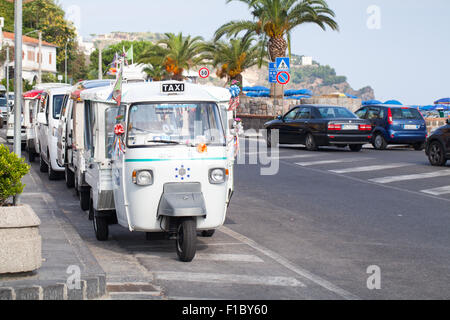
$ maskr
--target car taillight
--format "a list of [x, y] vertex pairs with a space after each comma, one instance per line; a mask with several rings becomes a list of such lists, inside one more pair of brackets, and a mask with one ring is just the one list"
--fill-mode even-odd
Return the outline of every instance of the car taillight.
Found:
[[330, 123], [329, 125], [328, 123], [328, 130], [333, 131], [338, 131], [342, 129], [342, 126], [339, 124], [334, 124]]
[[359, 128], [360, 131], [370, 131], [372, 130], [372, 126], [371, 125], [363, 124], [364, 125], [360, 125]]
[[388, 121], [391, 126], [393, 123], [393, 119], [392, 112], [391, 108], [388, 108]]

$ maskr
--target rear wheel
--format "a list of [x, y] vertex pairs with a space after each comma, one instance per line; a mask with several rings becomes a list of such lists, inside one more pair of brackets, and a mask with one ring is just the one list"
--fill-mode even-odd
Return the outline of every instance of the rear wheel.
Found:
[[376, 133], [374, 140], [373, 145], [375, 149], [380, 150], [385, 150], [387, 147], [387, 142], [385, 138], [384, 138], [382, 134], [378, 133], [377, 135]]
[[35, 160], [35, 154], [32, 150], [28, 149], [28, 159], [30, 163], [33, 163]]
[[413, 147], [416, 151], [420, 151], [424, 150], [425, 146], [425, 144], [423, 143], [417, 143], [413, 145]]
[[183, 262], [190, 262], [194, 259], [196, 252], [197, 235], [196, 224], [196, 220], [193, 218], [187, 218], [179, 221], [177, 229], [176, 249], [179, 259]]
[[363, 146], [364, 145], [351, 145], [349, 146], [351, 151], [354, 152], [360, 152], [362, 150]]
[[69, 188], [74, 188], [75, 184], [75, 180], [74, 173], [67, 167], [69, 166], [65, 166], [65, 178], [66, 186]]
[[42, 154], [40, 154], [40, 171], [41, 173], [45, 173], [47, 172], [49, 168], [48, 166], [42, 157]]
[[51, 166], [52, 165], [48, 165], [48, 177], [50, 181], [54, 181], [59, 179], [59, 173], [53, 170]]
[[447, 161], [445, 157], [444, 149], [442, 145], [439, 141], [436, 141], [432, 142], [429, 148], [429, 160], [432, 166], [443, 166], [445, 165]]
[[314, 136], [310, 133], [308, 133], [305, 144], [308, 151], [317, 151], [318, 149], [317, 144], [316, 144]]

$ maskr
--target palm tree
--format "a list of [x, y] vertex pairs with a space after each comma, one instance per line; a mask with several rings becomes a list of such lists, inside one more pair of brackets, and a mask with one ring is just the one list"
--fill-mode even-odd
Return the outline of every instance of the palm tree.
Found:
[[247, 69], [257, 65], [261, 65], [262, 62], [260, 54], [262, 49], [264, 52], [264, 44], [260, 41], [255, 43], [255, 37], [248, 35], [240, 39], [233, 39], [228, 42], [218, 41], [211, 44], [204, 49], [210, 53], [210, 58], [213, 66], [218, 68], [217, 72], [217, 76], [221, 78], [226, 78], [228, 83], [235, 79], [242, 87], [242, 73]]
[[215, 33], [215, 40], [218, 40], [225, 35], [233, 37], [244, 31], [248, 34], [256, 34], [262, 37], [264, 41], [268, 43], [268, 53], [271, 61], [275, 62], [276, 58], [286, 56], [286, 50], [289, 49], [289, 55], [291, 55], [291, 33], [293, 29], [300, 25], [310, 23], [315, 24], [325, 30], [327, 26], [334, 30], [339, 30], [338, 23], [334, 20], [335, 14], [328, 6], [326, 0], [227, 0], [227, 3], [234, 1], [240, 1], [246, 3], [252, 11], [253, 20], [232, 21], [221, 26]]
[[169, 78], [169, 75], [166, 70], [164, 63], [166, 53], [165, 49], [157, 45], [154, 45], [143, 52], [138, 58], [138, 62], [146, 65], [144, 70], [150, 78], [154, 81], [160, 81]]
[[205, 61], [206, 57], [203, 53], [204, 45], [203, 38], [199, 37], [190, 37], [192, 36], [183, 37], [182, 32], [177, 35], [170, 33], [165, 33], [166, 39], [161, 40], [157, 43], [160, 44], [159, 49], [154, 49], [155, 54], [162, 59], [162, 64], [167, 72], [173, 80], [182, 80], [184, 70], [188, 70], [201, 64]]

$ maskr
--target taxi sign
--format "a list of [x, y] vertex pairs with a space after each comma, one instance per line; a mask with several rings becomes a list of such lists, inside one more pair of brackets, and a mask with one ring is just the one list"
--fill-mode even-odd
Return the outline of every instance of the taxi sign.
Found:
[[162, 83], [161, 86], [161, 92], [169, 94], [170, 93], [184, 93], [185, 91], [185, 84], [183, 83]]

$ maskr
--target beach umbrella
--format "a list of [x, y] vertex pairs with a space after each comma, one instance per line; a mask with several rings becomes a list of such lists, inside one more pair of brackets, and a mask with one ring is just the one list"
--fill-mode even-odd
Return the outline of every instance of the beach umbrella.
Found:
[[349, 98], [354, 99], [358, 99], [358, 97], [353, 95], [348, 94], [344, 94]]
[[440, 104], [446, 104], [450, 105], [450, 98], [444, 98], [439, 100], [435, 102], [433, 103], [437, 105]]
[[363, 101], [362, 104], [365, 105], [377, 105], [382, 104], [382, 102], [377, 100], [366, 100], [368, 101]]
[[396, 100], [389, 100], [387, 101], [383, 104], [390, 105], [403, 105], [402, 103]]

